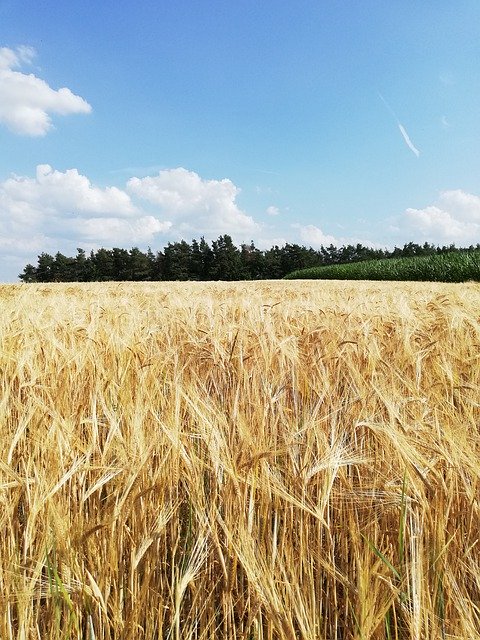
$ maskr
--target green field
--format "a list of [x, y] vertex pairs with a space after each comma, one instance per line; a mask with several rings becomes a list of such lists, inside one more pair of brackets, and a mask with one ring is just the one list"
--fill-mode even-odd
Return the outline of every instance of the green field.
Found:
[[316, 267], [295, 271], [285, 277], [287, 279], [320, 279], [343, 280], [373, 280], [453, 282], [480, 281], [480, 250], [466, 250], [464, 251], [455, 251], [433, 255], [363, 261], [359, 262]]

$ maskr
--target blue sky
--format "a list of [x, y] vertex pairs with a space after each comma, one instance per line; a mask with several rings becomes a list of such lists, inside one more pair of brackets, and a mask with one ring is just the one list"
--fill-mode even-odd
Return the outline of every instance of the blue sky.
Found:
[[382, 1], [294, 2], [265, 0], [148, 2], [114, 1], [73, 3], [0, 1], [0, 281], [13, 281], [27, 262], [35, 263], [39, 252], [75, 254], [76, 247], [90, 248], [121, 246], [160, 249], [170, 241], [230, 234], [238, 244], [252, 240], [261, 248], [291, 242], [314, 246], [355, 242], [390, 247], [412, 241], [464, 246], [480, 242], [480, 67], [480, 2], [466, 0]]

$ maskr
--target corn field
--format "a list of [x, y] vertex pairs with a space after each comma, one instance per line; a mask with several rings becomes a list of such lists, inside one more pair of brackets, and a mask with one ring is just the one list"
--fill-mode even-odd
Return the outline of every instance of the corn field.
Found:
[[322, 279], [347, 280], [414, 281], [456, 283], [471, 281], [480, 282], [480, 249], [466, 249], [436, 254], [394, 258], [367, 260], [307, 268], [295, 271], [287, 275], [285, 279]]
[[5, 285], [0, 288], [0, 384], [0, 638], [4, 640], [298, 640], [480, 639], [480, 284], [287, 281], [281, 282]]

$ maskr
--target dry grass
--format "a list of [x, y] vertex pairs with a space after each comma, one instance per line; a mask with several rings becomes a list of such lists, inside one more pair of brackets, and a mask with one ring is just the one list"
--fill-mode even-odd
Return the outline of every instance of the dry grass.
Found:
[[0, 638], [4, 640], [56, 639], [329, 640], [480, 638], [480, 314], [480, 285], [308, 282], [291, 283], [26, 285], [1, 287], [0, 350]]

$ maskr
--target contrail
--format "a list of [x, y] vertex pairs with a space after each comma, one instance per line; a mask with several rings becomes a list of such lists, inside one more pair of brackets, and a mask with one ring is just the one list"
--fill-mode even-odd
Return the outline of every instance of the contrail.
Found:
[[400, 122], [395, 112], [394, 111], [385, 99], [381, 93], [378, 94], [380, 98], [390, 113], [393, 117], [400, 131], [405, 142], [409, 148], [414, 154], [416, 157], [420, 157], [420, 152], [413, 143], [408, 134], [404, 126]]
[[416, 156], [417, 157], [419, 157], [420, 153], [420, 152], [415, 146], [411, 140], [407, 132], [401, 123], [398, 123], [398, 126], [403, 137], [407, 145]]
[[378, 95], [379, 97], [382, 101], [397, 123], [399, 122], [396, 114], [393, 110], [389, 104], [380, 92], [378, 92]]

